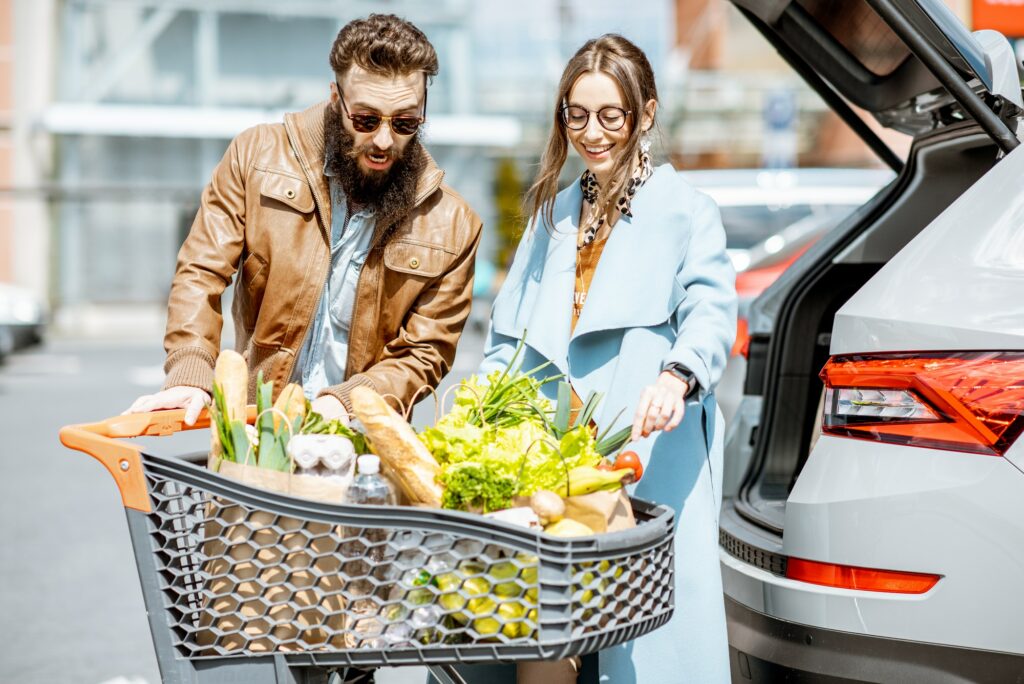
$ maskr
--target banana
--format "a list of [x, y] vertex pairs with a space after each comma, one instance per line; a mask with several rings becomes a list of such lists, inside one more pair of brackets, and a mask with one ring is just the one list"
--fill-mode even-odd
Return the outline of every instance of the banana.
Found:
[[629, 469], [610, 471], [603, 471], [591, 466], [579, 466], [569, 471], [568, 476], [568, 492], [570, 496], [584, 495], [602, 490], [612, 490], [621, 487], [621, 480], [631, 472]]

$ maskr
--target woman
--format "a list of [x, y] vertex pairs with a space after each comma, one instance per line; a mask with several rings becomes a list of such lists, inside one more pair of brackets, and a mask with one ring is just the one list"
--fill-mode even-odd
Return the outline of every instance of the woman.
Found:
[[[723, 421], [712, 392], [724, 368], [735, 333], [736, 310], [735, 277], [725, 250], [725, 236], [715, 203], [682, 180], [669, 164], [652, 168], [648, 150], [658, 104], [653, 72], [643, 52], [620, 35], [606, 35], [586, 43], [567, 64], [559, 84], [554, 123], [538, 175], [526, 201], [532, 220], [492, 310], [489, 336], [481, 373], [507, 365], [519, 339], [526, 330], [524, 369], [549, 361], [569, 379], [577, 398], [596, 390], [605, 396], [595, 422], [602, 431], [625, 409], [619, 422], [632, 420], [632, 447], [642, 457], [645, 473], [632, 495], [671, 506], [676, 511], [675, 615], [667, 625], [636, 641], [599, 653], [602, 681], [621, 683], [695, 682], [711, 684], [730, 680], [718, 551], [718, 515], [721, 493]], [[586, 164], [582, 177], [556, 194], [557, 182], [570, 145]]]

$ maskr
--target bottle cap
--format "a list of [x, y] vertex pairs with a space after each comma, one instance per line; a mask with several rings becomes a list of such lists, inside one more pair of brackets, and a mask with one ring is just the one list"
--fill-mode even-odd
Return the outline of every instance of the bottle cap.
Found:
[[380, 461], [378, 456], [370, 454], [358, 456], [357, 462], [357, 466], [359, 474], [374, 474], [379, 472], [380, 466]]

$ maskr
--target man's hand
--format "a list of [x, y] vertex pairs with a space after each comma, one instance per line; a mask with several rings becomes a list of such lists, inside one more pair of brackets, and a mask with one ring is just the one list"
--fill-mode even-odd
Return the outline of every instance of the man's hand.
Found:
[[211, 402], [210, 394], [201, 389], [188, 386], [176, 386], [153, 394], [139, 397], [123, 414], [136, 413], [144, 413], [159, 410], [182, 408], [186, 409], [184, 421], [187, 425], [194, 425], [202, 408]]
[[341, 401], [334, 396], [329, 394], [324, 394], [313, 400], [311, 404], [311, 409], [315, 412], [319, 413], [325, 420], [339, 419], [347, 425], [349, 424], [349, 417], [345, 408]]
[[685, 412], [685, 397], [689, 389], [688, 384], [672, 373], [665, 371], [660, 374], [655, 384], [647, 387], [643, 390], [634, 419], [630, 441], [635, 441], [641, 437], [646, 437], [656, 430], [670, 431], [680, 424]]

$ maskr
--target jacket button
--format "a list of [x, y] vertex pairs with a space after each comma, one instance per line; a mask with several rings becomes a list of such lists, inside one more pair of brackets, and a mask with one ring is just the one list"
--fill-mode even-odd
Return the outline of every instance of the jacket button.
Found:
[[414, 257], [410, 259], [409, 266], [413, 269], [417, 269], [419, 265], [419, 261], [418, 258]]
[[285, 191], [285, 195], [288, 199], [292, 199], [294, 198], [296, 193], [293, 189], [289, 189]]

